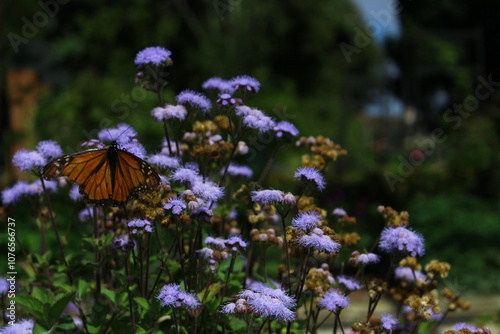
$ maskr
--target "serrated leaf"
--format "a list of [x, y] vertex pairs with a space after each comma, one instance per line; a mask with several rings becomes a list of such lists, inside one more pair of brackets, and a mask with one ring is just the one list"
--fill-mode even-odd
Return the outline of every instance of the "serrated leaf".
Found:
[[37, 320], [39, 320], [39, 321], [43, 319], [43, 313], [44, 303], [41, 301], [31, 296], [16, 296], [16, 303], [21, 306], [30, 314]]
[[50, 307], [49, 315], [49, 319], [52, 321], [51, 326], [52, 326], [57, 322], [68, 303], [73, 300], [76, 294], [75, 292], [74, 292], [63, 295], [57, 296], [56, 299], [55, 303]]
[[35, 323], [35, 325], [33, 329], [33, 334], [45, 334], [47, 333], [47, 329], [46, 329], [39, 324], [40, 323]]
[[36, 287], [34, 287], [31, 296], [39, 300], [43, 303], [45, 304], [49, 304], [49, 305], [53, 303], [53, 297], [54, 299], [53, 293], [49, 290]]

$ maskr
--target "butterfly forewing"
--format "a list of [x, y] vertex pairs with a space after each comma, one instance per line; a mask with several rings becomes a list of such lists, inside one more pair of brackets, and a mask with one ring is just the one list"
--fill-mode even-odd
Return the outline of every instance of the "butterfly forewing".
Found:
[[158, 186], [160, 182], [160, 178], [153, 168], [143, 160], [128, 152], [118, 148], [115, 141], [106, 149], [93, 149], [61, 157], [52, 161], [42, 169], [42, 176], [49, 180], [61, 176], [66, 176], [73, 182], [79, 185], [80, 193], [85, 196], [86, 200], [96, 205], [101, 205], [108, 203], [114, 206], [123, 206], [127, 200], [134, 196], [139, 192]]

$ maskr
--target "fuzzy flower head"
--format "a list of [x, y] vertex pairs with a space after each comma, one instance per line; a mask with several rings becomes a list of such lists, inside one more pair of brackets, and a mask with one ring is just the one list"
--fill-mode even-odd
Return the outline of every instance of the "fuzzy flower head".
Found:
[[289, 122], [285, 121], [279, 121], [273, 128], [273, 130], [278, 138], [291, 137], [295, 137], [299, 135], [299, 131], [295, 126], [295, 125]]
[[227, 314], [247, 314], [252, 313], [258, 317], [267, 318], [273, 318], [279, 321], [293, 321], [295, 318], [295, 313], [290, 309], [296, 306], [296, 302], [293, 298], [288, 296], [282, 289], [274, 289], [262, 285], [260, 286], [255, 286], [255, 290], [243, 290], [237, 295], [238, 299], [235, 303], [226, 304], [223, 308], [221, 312]]
[[231, 81], [225, 80], [221, 78], [217, 77], [212, 77], [207, 80], [202, 84], [202, 88], [206, 90], [217, 90], [221, 93], [230, 93], [230, 94], [235, 91], [232, 85]]
[[243, 124], [247, 127], [252, 129], [256, 129], [261, 133], [269, 131], [275, 126], [275, 122], [273, 121], [271, 117], [267, 116], [260, 110], [248, 107], [248, 106], [243, 105], [236, 107], [235, 111], [238, 116], [242, 117]]
[[413, 282], [419, 280], [426, 279], [426, 275], [421, 272], [422, 271], [411, 269], [413, 268], [405, 267], [397, 267], [394, 271], [394, 275], [396, 279], [397, 279], [409, 282]]
[[164, 107], [157, 107], [151, 110], [151, 114], [156, 121], [161, 122], [168, 120], [183, 120], [187, 117], [187, 112], [186, 108], [182, 105], [167, 105]]
[[350, 277], [343, 275], [339, 275], [341, 276], [337, 276], [337, 282], [342, 285], [348, 290], [352, 291], [359, 290], [361, 289], [361, 285], [360, 282], [352, 277]]
[[160, 292], [156, 297], [162, 305], [175, 308], [194, 309], [201, 305], [197, 297], [194, 293], [189, 293], [181, 290], [180, 285], [176, 284], [168, 284], [163, 287]]
[[60, 146], [56, 141], [50, 140], [46, 140], [38, 143], [37, 147], [37, 151], [44, 157], [47, 159], [51, 159], [56, 158], [62, 156], [63, 152]]
[[40, 153], [36, 151], [29, 151], [25, 149], [19, 149], [14, 155], [12, 159], [13, 164], [23, 171], [28, 171], [39, 168], [45, 165], [47, 162], [46, 158]]
[[241, 251], [245, 249], [248, 245], [248, 243], [243, 240], [239, 235], [235, 235], [224, 241], [224, 243], [228, 250], [234, 252]]
[[153, 165], [157, 166], [161, 168], [175, 169], [180, 167], [180, 165], [179, 161], [176, 157], [172, 157], [159, 153], [161, 154], [155, 154], [148, 157], [147, 162]]
[[404, 227], [387, 227], [382, 231], [380, 239], [379, 248], [383, 251], [389, 253], [406, 251], [413, 257], [420, 256], [424, 255], [424, 241], [423, 237], [419, 234], [411, 230]]
[[161, 47], [158, 46], [154, 47], [148, 47], [142, 50], [136, 55], [134, 63], [139, 67], [144, 67], [147, 65], [153, 65], [158, 66], [165, 65], [169, 65], [172, 63], [172, 59], [169, 57], [173, 54], [168, 49]]
[[[253, 172], [251, 168], [247, 166], [239, 166], [235, 164], [231, 163], [228, 168], [227, 173], [232, 176], [236, 177], [239, 176], [244, 177], [251, 178], [253, 174]], [[223, 168], [220, 173], [223, 174], [224, 170]]]
[[127, 252], [133, 249], [136, 245], [135, 241], [132, 239], [128, 237], [130, 236], [126, 234], [126, 235], [115, 236], [112, 241], [112, 248], [122, 250], [123, 252]]
[[251, 196], [252, 201], [260, 204], [267, 205], [273, 204], [276, 203], [283, 203], [285, 195], [283, 191], [277, 190], [270, 189], [266, 190], [252, 191]]
[[153, 228], [151, 222], [147, 220], [143, 219], [133, 219], [128, 222], [127, 225], [132, 231], [133, 234], [137, 234], [138, 232], [143, 230], [147, 232], [151, 233]]
[[246, 75], [242, 75], [231, 79], [230, 81], [232, 86], [235, 90], [239, 90], [244, 91], [251, 92], [255, 93], [259, 91], [260, 86], [260, 82], [256, 80], [256, 79], [250, 76]]
[[209, 99], [204, 95], [200, 93], [196, 92], [192, 90], [185, 90], [177, 95], [176, 100], [179, 105], [189, 106], [194, 109], [198, 109], [205, 113], [211, 109], [211, 103]]
[[4, 277], [0, 277], [0, 295], [3, 295], [8, 293], [10, 285], [6, 278]]
[[316, 227], [311, 230], [308, 234], [301, 236], [298, 240], [298, 244], [306, 248], [311, 248], [318, 251], [326, 253], [335, 253], [339, 251], [341, 247], [340, 243], [335, 241], [321, 229]]
[[337, 208], [333, 210], [332, 214], [340, 217], [347, 216], [347, 212], [343, 209], [341, 208]]
[[325, 293], [318, 302], [318, 307], [323, 308], [331, 312], [337, 313], [343, 309], [347, 308], [350, 305], [348, 297], [344, 295], [338, 290], [331, 289]]
[[[19, 181], [15, 183], [12, 187], [3, 189], [1, 193], [2, 195], [2, 201], [4, 205], [14, 204], [19, 201], [22, 197], [34, 195], [42, 194], [43, 188], [40, 180], [39, 179], [31, 183], [24, 181]], [[48, 191], [55, 192], [57, 188], [57, 181], [44, 181], [45, 186]]]
[[459, 322], [461, 323], [457, 323], [453, 326], [453, 330], [457, 332], [462, 330], [465, 329], [470, 330], [468, 331], [474, 332], [478, 330], [478, 327], [474, 326], [464, 322]]
[[294, 178], [302, 180], [313, 183], [316, 187], [318, 190], [322, 191], [325, 187], [326, 183], [324, 178], [322, 174], [315, 168], [307, 167], [301, 167], [299, 168], [298, 168], [294, 175]]
[[396, 326], [399, 322], [397, 318], [390, 314], [383, 314], [381, 319], [382, 325], [383, 328], [388, 331], [394, 330]]
[[2, 328], [0, 328], [0, 334], [31, 334], [33, 333], [34, 323], [33, 319], [18, 319], [14, 324], [10, 324]]
[[309, 211], [305, 212], [302, 212], [297, 215], [292, 221], [292, 226], [296, 227], [305, 232], [306, 232], [314, 228], [318, 227], [322, 220], [323, 220], [319, 213], [315, 211]]
[[110, 142], [115, 141], [121, 145], [133, 141], [137, 135], [137, 131], [130, 125], [125, 123], [119, 123], [116, 128], [106, 128], [101, 130], [98, 134], [98, 139], [102, 142]]
[[369, 264], [374, 264], [379, 262], [380, 260], [380, 256], [376, 254], [372, 253], [364, 253], [362, 254], [357, 251], [353, 251], [350, 259], [349, 260], [350, 263], [359, 266], [365, 266]]

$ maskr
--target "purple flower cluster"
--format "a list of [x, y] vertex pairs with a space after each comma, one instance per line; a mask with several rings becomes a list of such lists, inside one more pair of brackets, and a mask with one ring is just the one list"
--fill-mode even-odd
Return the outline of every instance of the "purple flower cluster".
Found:
[[180, 165], [179, 160], [175, 157], [171, 157], [161, 153], [157, 154], [155, 154], [150, 156], [147, 160], [150, 164], [163, 168], [175, 169], [180, 167]]
[[349, 298], [344, 295], [338, 290], [330, 289], [319, 299], [318, 304], [318, 308], [323, 308], [331, 312], [337, 313], [343, 309], [348, 307], [350, 305]]
[[159, 66], [163, 64], [166, 64], [171, 61], [170, 56], [173, 54], [168, 50], [162, 47], [156, 46], [158, 47], [148, 47], [140, 51], [136, 56], [135, 60], [135, 64], [141, 67], [150, 64], [154, 65]]
[[194, 309], [201, 305], [197, 297], [194, 293], [189, 293], [181, 290], [180, 285], [176, 284], [169, 284], [164, 286], [156, 297], [164, 307], [165, 306], [177, 308]]
[[29, 334], [33, 333], [34, 323], [33, 319], [21, 319], [14, 323], [15, 324], [10, 324], [2, 328], [0, 328], [0, 334]]
[[341, 208], [337, 208], [333, 210], [332, 214], [340, 217], [347, 216], [347, 212], [343, 209]]
[[405, 251], [409, 253], [413, 257], [417, 256], [422, 256], [425, 250], [424, 247], [424, 241], [423, 237], [419, 234], [411, 230], [404, 227], [386, 227], [381, 234], [379, 246], [380, 249], [388, 253], [398, 252]]
[[357, 257], [356, 262], [357, 265], [365, 265], [377, 263], [380, 261], [380, 256], [376, 254], [372, 253], [367, 253], [365, 254], [361, 254]]
[[348, 290], [352, 291], [359, 290], [361, 289], [361, 285], [359, 281], [351, 277], [350, 277], [343, 275], [339, 275], [341, 276], [337, 276], [337, 282], [342, 285]]
[[236, 302], [227, 304], [223, 307], [221, 312], [227, 314], [239, 314], [252, 313], [259, 317], [268, 318], [273, 318], [279, 321], [293, 321], [295, 318], [295, 313], [291, 309], [296, 306], [296, 302], [293, 298], [289, 296], [281, 289], [274, 289], [263, 286], [261, 287], [256, 287], [256, 290], [243, 290], [237, 295], [238, 299]]
[[393, 316], [394, 315], [388, 314], [383, 314], [381, 318], [382, 326], [385, 330], [390, 331], [395, 329], [397, 324], [399, 323], [398, 319]]
[[306, 167], [302, 167], [298, 168], [294, 175], [295, 178], [304, 180], [313, 183], [317, 188], [320, 191], [324, 189], [326, 184], [325, 180], [323, 176], [316, 168]]
[[143, 219], [133, 219], [128, 222], [127, 225], [132, 231], [133, 234], [136, 234], [141, 230], [151, 233], [153, 229], [153, 227], [150, 221]]
[[250, 76], [246, 75], [242, 75], [235, 77], [230, 80], [232, 86], [235, 90], [239, 90], [251, 92], [255, 93], [259, 91], [260, 86], [260, 82], [254, 78]]
[[133, 127], [128, 124], [124, 123], [119, 123], [116, 128], [106, 128], [101, 130], [98, 134], [98, 139], [102, 142], [110, 142], [115, 141], [121, 145], [128, 143], [134, 140], [137, 135], [137, 131]]
[[211, 109], [211, 103], [209, 99], [204, 95], [200, 93], [188, 89], [183, 91], [177, 95], [176, 99], [177, 103], [185, 106], [188, 105], [194, 109], [198, 109], [205, 113]]
[[298, 241], [299, 244], [304, 247], [313, 249], [321, 252], [330, 253], [338, 252], [341, 247], [340, 243], [332, 240], [329, 236], [324, 234], [323, 230], [319, 228], [313, 228], [309, 233], [309, 234], [301, 236]]
[[309, 211], [305, 212], [302, 212], [297, 215], [292, 221], [292, 226], [296, 227], [305, 232], [306, 232], [314, 228], [319, 227], [319, 223], [323, 220], [319, 213], [315, 211]]
[[[19, 201], [22, 197], [40, 194], [44, 191], [40, 180], [36, 180], [35, 182], [29, 183], [25, 181], [20, 181], [16, 182], [12, 187], [6, 188], [2, 190], [2, 201], [4, 205], [14, 204]], [[57, 187], [57, 181], [44, 181], [45, 186], [48, 191], [56, 192]]]
[[163, 107], [156, 107], [151, 110], [151, 114], [156, 121], [161, 122], [168, 120], [183, 120], [187, 117], [187, 112], [186, 108], [182, 105], [166, 105]]
[[[239, 166], [235, 164], [231, 163], [229, 166], [227, 171], [229, 175], [234, 176], [240, 176], [244, 177], [251, 178], [253, 174], [253, 172], [251, 168], [247, 166]], [[221, 170], [221, 174], [225, 171], [223, 170], [225, 169]]]
[[244, 105], [236, 107], [235, 111], [236, 115], [242, 117], [243, 124], [247, 127], [252, 129], [256, 129], [260, 132], [266, 132], [270, 130], [275, 126], [275, 122], [270, 117], [265, 115], [262, 111]]
[[295, 125], [289, 122], [285, 121], [280, 121], [273, 127], [273, 131], [276, 133], [276, 137], [281, 138], [285, 136], [294, 137], [298, 136], [299, 135], [299, 131], [295, 126]]
[[172, 212], [172, 213], [177, 215], [179, 214], [187, 207], [185, 201], [181, 198], [177, 197], [173, 197], [168, 199], [168, 203], [163, 206], [164, 209], [173, 211]]
[[408, 267], [399, 267], [395, 269], [394, 274], [395, 278], [409, 282], [413, 282], [420, 279], [425, 279], [426, 275], [422, 273], [422, 272], [418, 270], [414, 270]]
[[202, 88], [206, 90], [217, 90], [221, 93], [232, 93], [234, 90], [231, 81], [225, 80], [221, 78], [217, 77], [212, 77], [207, 80], [202, 84]]
[[236, 98], [231, 95], [231, 93], [222, 93], [218, 95], [218, 99], [216, 100], [217, 108], [218, 108], [226, 107], [236, 105], [240, 105], [242, 104], [242, 100], [240, 98]]
[[25, 149], [21, 149], [17, 151], [14, 155], [12, 159], [13, 164], [23, 171], [28, 171], [33, 169], [37, 169], [43, 166], [51, 159], [61, 156], [63, 152], [61, 148], [57, 142], [50, 140], [45, 140], [47, 141], [42, 141], [37, 144], [37, 151], [30, 151]]
[[125, 252], [129, 251], [135, 247], [136, 245], [135, 241], [129, 238], [129, 235], [125, 234], [120, 236], [115, 236], [112, 241], [112, 247], [115, 249], [119, 249]]

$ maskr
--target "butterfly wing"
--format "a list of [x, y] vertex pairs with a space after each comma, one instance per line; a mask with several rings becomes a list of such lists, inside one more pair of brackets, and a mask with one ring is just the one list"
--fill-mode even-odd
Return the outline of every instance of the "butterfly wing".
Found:
[[133, 197], [137, 193], [158, 186], [161, 179], [151, 166], [141, 159], [126, 151], [118, 149], [115, 143], [104, 149], [93, 149], [61, 157], [50, 162], [41, 171], [43, 177], [48, 180], [65, 175], [73, 182], [79, 185], [80, 193], [85, 196], [86, 200], [95, 205], [102, 205], [109, 203], [114, 206], [123, 206], [129, 198]]

